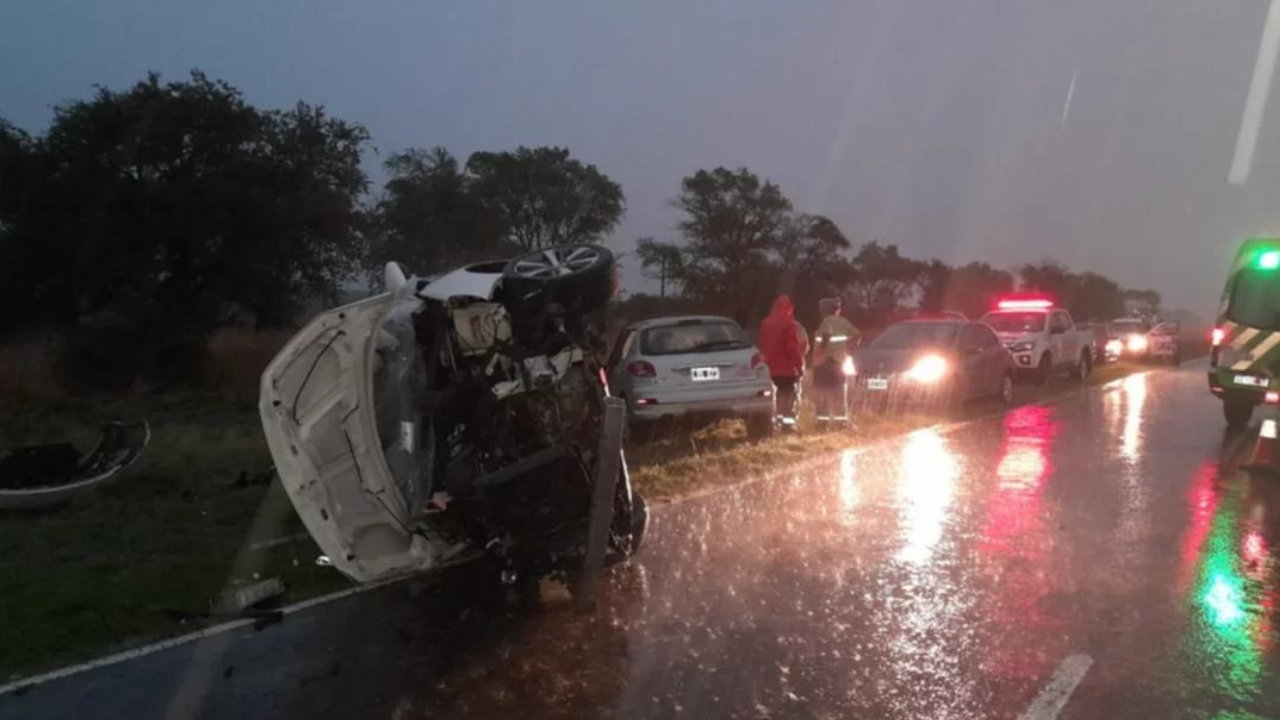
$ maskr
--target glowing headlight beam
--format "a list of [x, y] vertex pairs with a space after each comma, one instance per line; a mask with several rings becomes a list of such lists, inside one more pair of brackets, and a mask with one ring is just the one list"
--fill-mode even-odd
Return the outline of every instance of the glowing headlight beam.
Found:
[[948, 372], [948, 362], [943, 358], [936, 355], [927, 355], [916, 362], [906, 374], [906, 377], [913, 381], [923, 383], [933, 383], [941, 379]]

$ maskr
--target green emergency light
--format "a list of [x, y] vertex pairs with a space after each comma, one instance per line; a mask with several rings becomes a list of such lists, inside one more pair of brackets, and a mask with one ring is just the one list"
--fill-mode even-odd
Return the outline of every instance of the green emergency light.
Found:
[[1271, 270], [1280, 268], [1280, 251], [1267, 251], [1262, 253], [1258, 256], [1257, 265], [1260, 269]]

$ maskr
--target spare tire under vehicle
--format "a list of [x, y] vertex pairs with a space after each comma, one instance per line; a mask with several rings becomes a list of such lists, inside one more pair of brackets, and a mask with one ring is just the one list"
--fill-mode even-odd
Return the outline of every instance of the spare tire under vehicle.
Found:
[[540, 312], [554, 302], [570, 313], [588, 313], [605, 305], [615, 294], [618, 284], [615, 258], [611, 251], [601, 246], [592, 244], [564, 244], [533, 250], [515, 258], [508, 262], [502, 273], [502, 294], [509, 311], [518, 317]]

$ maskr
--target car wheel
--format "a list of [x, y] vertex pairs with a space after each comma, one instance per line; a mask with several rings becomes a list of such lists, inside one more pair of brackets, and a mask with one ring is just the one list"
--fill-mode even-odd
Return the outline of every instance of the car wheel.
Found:
[[1235, 430], [1246, 427], [1251, 419], [1255, 405], [1251, 401], [1238, 398], [1223, 398], [1223, 412], [1228, 428]]
[[773, 435], [775, 425], [772, 415], [766, 414], [754, 414], [744, 418], [748, 440], [757, 441], [766, 439]]
[[586, 313], [602, 307], [614, 296], [618, 285], [616, 265], [612, 252], [601, 246], [590, 244], [566, 244], [537, 249], [515, 258], [508, 263], [502, 272], [502, 295], [509, 311], [520, 317], [538, 313], [551, 303], [560, 304], [567, 312]]
[[1086, 380], [1090, 373], [1092, 368], [1092, 362], [1089, 352], [1082, 352], [1078, 362], [1072, 371], [1072, 375], [1073, 379], [1082, 380]]
[[1012, 404], [1014, 400], [1015, 385], [1012, 373], [1005, 373], [1002, 377], [998, 391], [998, 397], [1002, 405], [1008, 406]]

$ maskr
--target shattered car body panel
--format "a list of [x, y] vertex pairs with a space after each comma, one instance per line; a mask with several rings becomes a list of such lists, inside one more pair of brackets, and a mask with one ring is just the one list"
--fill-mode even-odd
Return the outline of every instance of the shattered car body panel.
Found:
[[45, 508], [61, 504], [82, 493], [106, 483], [138, 460], [150, 441], [150, 428], [146, 422], [107, 422], [102, 427], [102, 437], [92, 451], [83, 455], [68, 443], [47, 444], [14, 448], [0, 456], [0, 509], [26, 509]]
[[[600, 441], [607, 389], [593, 348], [600, 346], [585, 315], [611, 296], [616, 280], [612, 255], [601, 247], [581, 245], [539, 250], [507, 263], [481, 263], [428, 279], [405, 278], [397, 267], [386, 270], [391, 292], [321, 314], [288, 343], [263, 374], [260, 409], [268, 442], [284, 486], [308, 529], [335, 567], [358, 582], [372, 582], [433, 567], [471, 553], [491, 553], [516, 566], [559, 567], [585, 555], [586, 530], [599, 467], [622, 469], [607, 485], [617, 490], [608, 542], [610, 557], [626, 557], [643, 528], [643, 501], [632, 497], [619, 444]], [[537, 277], [523, 267], [564, 267], [549, 277]], [[600, 463], [601, 453], [617, 454], [618, 463]]]
[[435, 548], [408, 530], [409, 511], [403, 495], [397, 491], [385, 458], [379, 448], [370, 369], [377, 346], [378, 328], [395, 303], [393, 296], [382, 295], [321, 314], [289, 342], [267, 368], [263, 377], [260, 408], [267, 440], [281, 480], [306, 528], [337, 569], [359, 581], [373, 581], [392, 575], [431, 568], [437, 560]]

